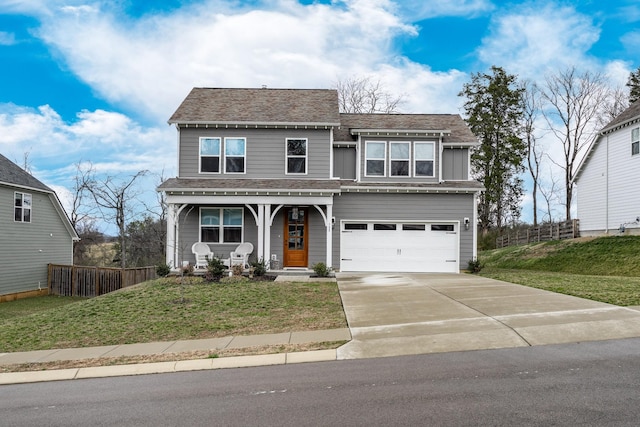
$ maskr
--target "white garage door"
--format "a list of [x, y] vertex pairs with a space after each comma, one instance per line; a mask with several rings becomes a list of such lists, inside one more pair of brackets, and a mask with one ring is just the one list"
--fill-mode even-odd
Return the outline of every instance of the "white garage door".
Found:
[[343, 221], [341, 225], [340, 252], [340, 271], [424, 272], [459, 272], [459, 249], [458, 222], [405, 222], [383, 221]]

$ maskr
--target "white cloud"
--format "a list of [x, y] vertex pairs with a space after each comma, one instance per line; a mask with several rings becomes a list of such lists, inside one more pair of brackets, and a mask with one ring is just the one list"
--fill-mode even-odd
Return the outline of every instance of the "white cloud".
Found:
[[502, 66], [510, 73], [538, 81], [546, 72], [573, 66], [579, 69], [592, 69], [595, 61], [588, 55], [588, 51], [600, 37], [600, 28], [594, 24], [591, 17], [578, 13], [573, 7], [557, 5], [550, 3], [541, 8], [536, 4], [519, 7], [497, 15], [492, 19], [489, 36], [483, 39], [482, 44], [478, 51], [479, 58], [486, 64]]
[[397, 2], [408, 19], [413, 22], [436, 17], [451, 16], [472, 17], [492, 11], [495, 7], [490, 0], [406, 0]]
[[8, 32], [0, 31], [0, 46], [5, 45], [3, 46], [8, 46], [13, 45], [16, 43], [15, 34], [13, 33]]
[[626, 34], [622, 36], [621, 41], [627, 51], [630, 52], [637, 53], [640, 49], [640, 31], [634, 31]]

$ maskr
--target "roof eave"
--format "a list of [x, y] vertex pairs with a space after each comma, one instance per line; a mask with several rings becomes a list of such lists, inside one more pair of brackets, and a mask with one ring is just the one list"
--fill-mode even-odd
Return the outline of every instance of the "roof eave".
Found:
[[245, 122], [239, 121], [192, 121], [170, 120], [169, 119], [168, 124], [175, 124], [179, 126], [189, 127], [220, 128], [247, 128], [252, 127], [256, 128], [273, 127], [303, 127], [307, 128], [311, 127], [330, 128], [339, 126], [340, 122], [255, 122], [251, 121]]

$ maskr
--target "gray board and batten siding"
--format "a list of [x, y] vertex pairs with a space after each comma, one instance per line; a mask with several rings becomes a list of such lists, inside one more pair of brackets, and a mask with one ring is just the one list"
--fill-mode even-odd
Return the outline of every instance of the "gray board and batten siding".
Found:
[[442, 153], [442, 179], [446, 181], [467, 180], [469, 175], [469, 148], [445, 148]]
[[[200, 127], [194, 128], [180, 128], [180, 139], [179, 168], [178, 175], [182, 178], [214, 178], [227, 176], [235, 178], [246, 178], [277, 179], [281, 178], [330, 179], [330, 130], [302, 129], [258, 129], [252, 128], [246, 129], [224, 128], [220, 129]], [[201, 137], [224, 137], [246, 138], [246, 150], [245, 173], [240, 174], [208, 173], [199, 173], [199, 142]], [[307, 139], [307, 173], [303, 175], [285, 174], [286, 138], [302, 138]]]
[[[0, 185], [0, 222], [2, 231], [0, 233], [0, 295], [5, 295], [47, 288], [48, 263], [69, 264], [73, 263], [73, 242], [72, 237], [59, 215], [51, 198], [55, 196], [51, 193], [44, 193], [36, 190]], [[20, 222], [14, 221], [14, 195], [15, 191], [31, 194], [32, 198], [31, 222]]]
[[459, 256], [460, 266], [465, 266], [467, 261], [473, 259], [473, 229], [466, 230], [463, 224], [464, 218], [473, 218], [474, 208], [474, 199], [473, 194], [432, 194], [405, 194], [348, 193], [344, 193], [334, 197], [333, 213], [336, 219], [336, 223], [333, 232], [333, 268], [340, 268], [340, 241], [341, 231], [340, 224], [342, 220], [359, 221], [376, 221], [380, 220], [397, 221], [460, 221], [460, 249]]

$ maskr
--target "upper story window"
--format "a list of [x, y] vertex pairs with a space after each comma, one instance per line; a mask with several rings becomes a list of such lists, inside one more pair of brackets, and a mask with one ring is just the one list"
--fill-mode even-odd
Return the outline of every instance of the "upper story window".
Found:
[[390, 142], [390, 176], [410, 176], [410, 142]]
[[367, 141], [365, 144], [365, 176], [386, 176], [386, 142], [377, 142]]
[[200, 173], [220, 173], [220, 168], [221, 138], [200, 137]]
[[246, 145], [246, 138], [225, 138], [224, 142], [225, 164], [225, 173], [245, 173]]
[[414, 173], [416, 177], [434, 177], [434, 153], [435, 151], [433, 142], [415, 142], [414, 147]]
[[207, 243], [238, 243], [242, 242], [243, 226], [243, 208], [201, 208], [200, 213], [200, 241]]
[[32, 195], [27, 193], [15, 192], [14, 195], [14, 220], [17, 222], [31, 222], [32, 200]]
[[292, 138], [286, 138], [286, 174], [307, 174], [307, 159], [308, 147], [307, 149], [308, 139]]
[[632, 129], [631, 138], [632, 155], [640, 154], [640, 128], [634, 128], [636, 129]]

